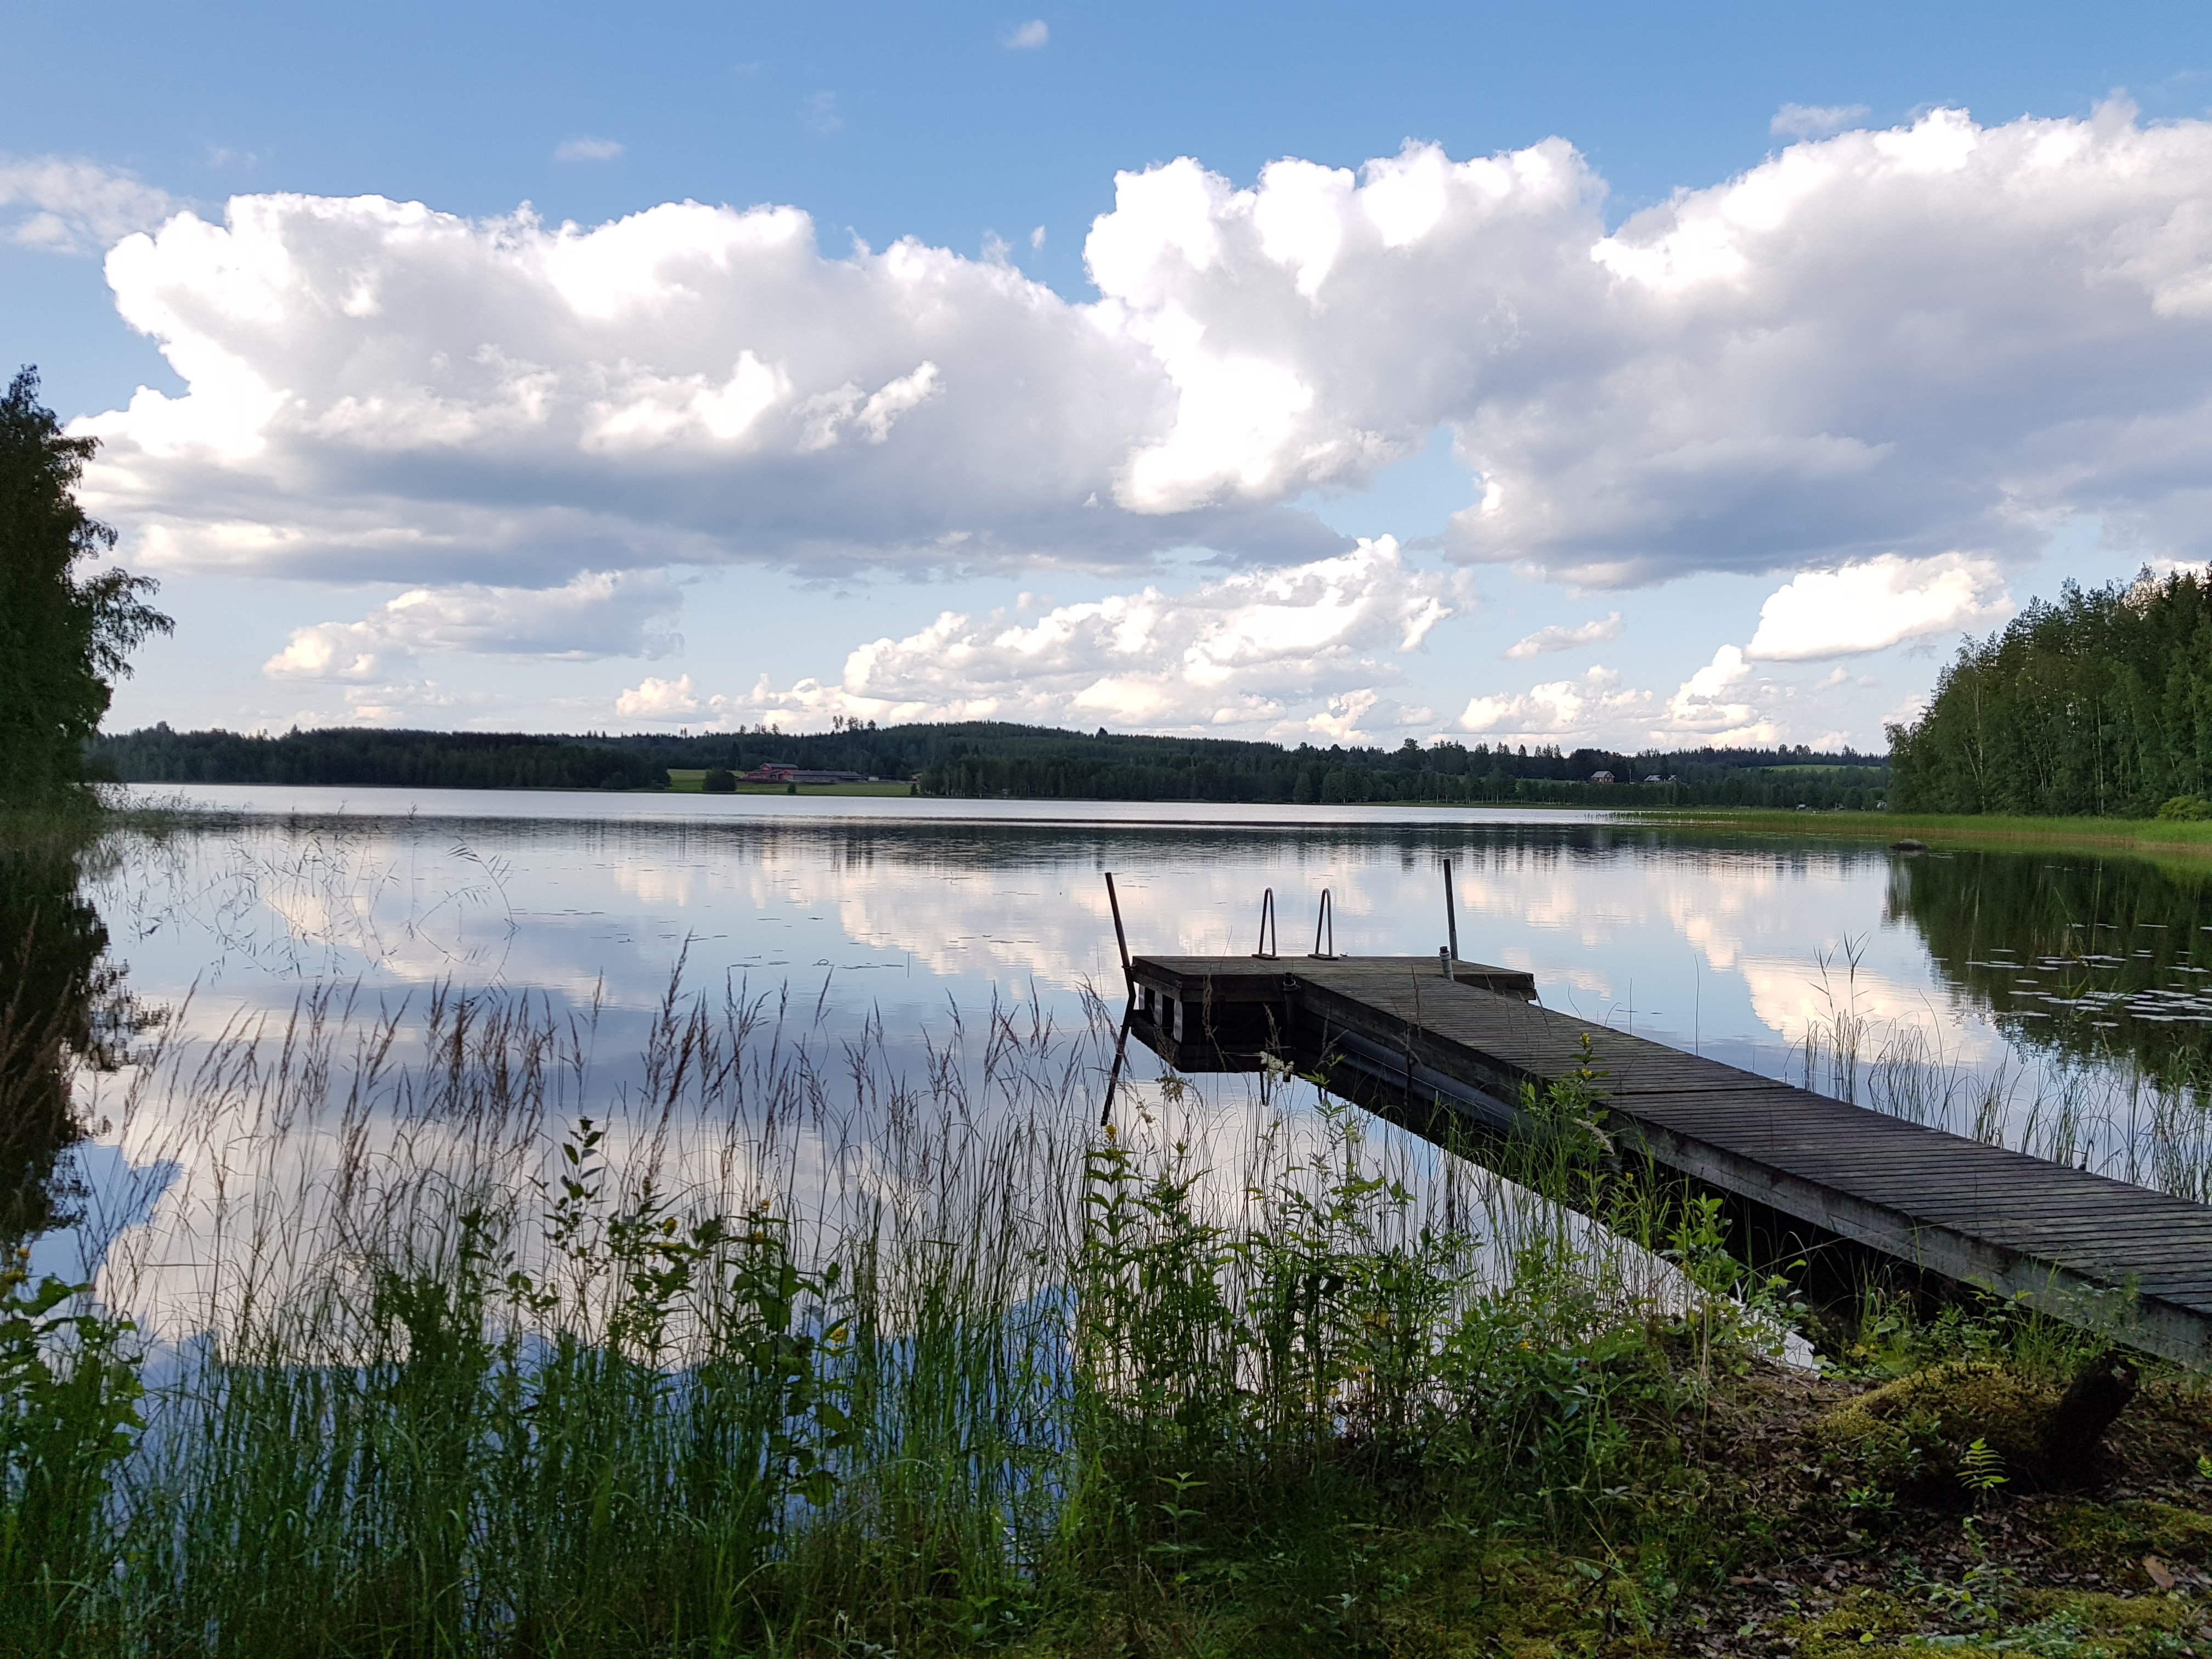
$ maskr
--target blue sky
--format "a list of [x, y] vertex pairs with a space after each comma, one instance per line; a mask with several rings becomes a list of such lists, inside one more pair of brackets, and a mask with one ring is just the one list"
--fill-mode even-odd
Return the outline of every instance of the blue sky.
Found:
[[[550, 728], [969, 714], [1316, 740], [1850, 741], [1873, 747], [1957, 641], [2057, 583], [2194, 558], [2207, 330], [2194, 287], [2212, 164], [2212, 15], [2187, 6], [803, 8], [110, 7], [99, 18], [14, 3], [0, 9], [0, 358], [40, 366], [49, 401], [106, 442], [88, 491], [180, 620], [118, 699], [114, 720], [249, 726], [349, 720]], [[686, 199], [735, 214], [649, 218], [622, 246], [587, 232]], [[346, 203], [421, 203], [429, 222]]]

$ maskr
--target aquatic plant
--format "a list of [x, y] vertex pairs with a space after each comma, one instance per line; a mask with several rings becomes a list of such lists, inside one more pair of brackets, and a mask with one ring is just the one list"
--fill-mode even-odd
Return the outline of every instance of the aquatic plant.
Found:
[[1868, 1012], [1858, 978], [1863, 943], [1845, 939], [1839, 951], [1816, 956], [1813, 969], [1822, 1006], [1793, 1043], [1790, 1066], [1802, 1086], [1916, 1122], [2053, 1162], [2082, 1168], [2201, 1202], [2212, 1201], [2212, 1100], [2201, 1065], [2185, 1057], [2154, 1067], [2124, 1053], [2105, 1066], [2063, 1052], [2044, 1056], [2030, 1068], [2008, 1054], [1991, 1065], [1977, 1065], [1948, 1048], [1936, 1011], [1881, 1018]]
[[[602, 1079], [593, 1054], [597, 1013], [520, 995], [437, 994], [416, 1008], [308, 992], [287, 1019], [202, 1026], [188, 1007], [133, 1068], [90, 1091], [149, 1188], [107, 1196], [118, 1214], [160, 1213], [111, 1240], [95, 1300], [41, 1291], [24, 1318], [88, 1322], [26, 1337], [100, 1436], [81, 1437], [78, 1569], [0, 1583], [0, 1650], [184, 1654], [960, 1651], [1052, 1640], [1056, 1630], [1200, 1619], [1253, 1598], [1335, 1608], [1340, 1634], [1378, 1590], [1346, 1528], [1437, 1523], [1643, 1562], [1622, 1583], [1677, 1582], [1706, 1546], [1676, 1419], [1705, 1384], [1668, 1357], [1695, 1300], [1662, 1266], [1543, 1194], [1376, 1125], [1338, 1103], [1207, 1099], [1177, 1079], [1122, 1089], [1098, 1127], [1109, 1021], [1061, 1032], [1030, 1005], [949, 1014], [910, 1064], [875, 1022], [845, 1043], [782, 995], [690, 996], [671, 985], [637, 1066]], [[1725, 1296], [1694, 1320], [1708, 1358], [1740, 1316]], [[1552, 1141], [1531, 1159], [1577, 1160], [1587, 1147]]]

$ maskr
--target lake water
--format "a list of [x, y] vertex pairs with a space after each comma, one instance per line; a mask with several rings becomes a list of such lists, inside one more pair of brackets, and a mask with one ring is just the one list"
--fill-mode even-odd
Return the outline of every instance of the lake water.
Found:
[[[1250, 952], [1263, 889], [1274, 891], [1285, 954], [1306, 951], [1322, 890], [1331, 892], [1340, 952], [1431, 955], [1444, 939], [1443, 865], [1450, 862], [1462, 957], [1530, 970], [1546, 1006], [1802, 1083], [1869, 1103], [2206, 1200], [2205, 1060], [2212, 1021], [2212, 912], [2199, 876], [2136, 860], [2010, 853], [1905, 855], [1806, 827], [1786, 838], [1655, 829], [1587, 814], [1352, 806], [1304, 808], [818, 798], [542, 794], [208, 787], [191, 792], [205, 810], [117, 838], [82, 884], [139, 1003], [165, 1012], [172, 1060], [257, 1018], [282, 1023], [304, 994], [342, 986], [357, 1010], [427, 1007], [441, 986], [526, 993], [555, 1018], [589, 1019], [603, 1087], [623, 1083], [680, 965], [686, 987], [781, 1005], [825, 1054], [861, 1032], [920, 1066], [953, 1018], [1016, 1004], [1080, 1027], [1089, 996], [1119, 1010], [1120, 975], [1103, 872], [1115, 872], [1133, 951]], [[137, 1172], [132, 1202], [108, 1206], [103, 1236], [152, 1215], [163, 1183], [112, 1124], [76, 1153], [77, 1178], [97, 1196]], [[118, 1099], [128, 1074], [93, 1080], [96, 1115]], [[174, 802], [175, 790], [137, 789], [139, 799]]]

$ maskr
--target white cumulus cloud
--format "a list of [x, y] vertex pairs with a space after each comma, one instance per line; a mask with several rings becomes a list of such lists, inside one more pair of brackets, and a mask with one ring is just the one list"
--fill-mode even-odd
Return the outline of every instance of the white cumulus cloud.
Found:
[[623, 718], [672, 721], [696, 715], [702, 707], [688, 672], [673, 680], [646, 677], [636, 688], [623, 690], [616, 699], [616, 713]]
[[1044, 20], [1031, 20], [1018, 26], [1007, 38], [1005, 43], [1008, 50], [1033, 50], [1043, 48], [1049, 41], [1049, 29]]
[[1527, 659], [1540, 654], [1609, 641], [1619, 637], [1624, 628], [1621, 611], [1616, 611], [1601, 619], [1595, 619], [1575, 627], [1553, 624], [1522, 638], [1501, 653], [1508, 659]]
[[1484, 476], [1486, 501], [1455, 519], [1456, 544], [1466, 556], [1518, 559], [1589, 585], [1629, 584], [1702, 568], [1760, 570], [1966, 550], [2012, 558], [2039, 551], [2052, 523], [2083, 513], [2139, 527], [2154, 544], [2195, 544], [2212, 455], [2212, 217], [2201, 205], [2212, 165], [2212, 125], [2139, 125], [2125, 105], [2108, 104], [2089, 120], [2025, 119], [1984, 129], [1958, 111], [1936, 110], [1908, 127], [1796, 144], [1739, 178], [1643, 211], [1589, 247], [1596, 286], [1571, 285], [1587, 340], [1579, 362], [1489, 398], [1458, 427], [1458, 447]]
[[669, 629], [681, 606], [681, 592], [661, 573], [583, 573], [558, 588], [536, 590], [469, 584], [416, 589], [386, 602], [357, 622], [328, 622], [294, 630], [286, 647], [263, 666], [272, 678], [368, 683], [404, 675], [419, 656], [464, 653], [577, 661], [611, 656], [659, 656], [681, 646]]
[[602, 161], [616, 159], [624, 153], [624, 146], [617, 141], [586, 136], [568, 139], [557, 145], [553, 153], [555, 160], [562, 161]]
[[[1719, 647], [1710, 663], [1692, 673], [1668, 699], [1649, 735], [1652, 742], [1684, 746], [1771, 746], [1803, 730], [1802, 720], [1819, 720], [1826, 697], [1847, 682], [1840, 669], [1814, 684], [1778, 680], [1754, 671], [1741, 648], [1731, 644]], [[1832, 732], [1820, 739], [1821, 746], [1841, 746], [1841, 734]]]
[[17, 214], [0, 224], [0, 237], [18, 245], [56, 252], [83, 254], [102, 250], [125, 236], [157, 226], [175, 210], [177, 204], [166, 192], [144, 184], [130, 174], [93, 162], [49, 156], [20, 160], [0, 157], [0, 210], [15, 210]]
[[1668, 696], [1625, 684], [1618, 670], [1595, 665], [1581, 677], [1535, 685], [1524, 691], [1489, 693], [1471, 698], [1456, 725], [1488, 743], [1602, 746], [1632, 751], [1646, 747], [1769, 746], [1796, 732], [1823, 732], [1822, 744], [1838, 747], [1845, 739], [1832, 718], [1838, 697], [1848, 693], [1848, 677], [1838, 669], [1814, 684], [1778, 679], [1757, 671], [1741, 647], [1725, 644]]
[[1461, 729], [1494, 743], [1601, 741], [1626, 726], [1649, 719], [1654, 699], [1649, 691], [1621, 688], [1619, 671], [1595, 665], [1581, 678], [1541, 684], [1523, 693], [1479, 696], [1470, 700], [1457, 722]]
[[1735, 179], [1681, 193], [1607, 230], [1603, 182], [1565, 140], [1462, 161], [1420, 143], [1352, 170], [1279, 160], [1243, 188], [1186, 158], [1121, 176], [1085, 247], [1097, 298], [1072, 304], [1009, 264], [906, 241], [827, 258], [804, 212], [671, 203], [597, 228], [458, 216], [375, 198], [238, 197], [218, 224], [185, 213], [115, 247], [106, 266], [123, 316], [159, 342], [189, 387], [79, 422], [107, 442], [86, 489], [149, 564], [327, 577], [542, 586], [572, 570], [753, 560], [807, 568], [1139, 568], [1164, 550], [1200, 544], [1246, 563], [1307, 563], [1346, 544], [1291, 503], [1309, 490], [1352, 490], [1448, 426], [1470, 480], [1447, 550], [1601, 589], [1714, 570], [1767, 574], [1958, 555], [2016, 564], [2070, 516], [2094, 515], [2152, 556], [2198, 558], [2212, 549], [2212, 123], [2142, 124], [2117, 101], [2088, 118], [1979, 125], [1959, 110], [1793, 144]]
[[1742, 687], [1752, 673], [1741, 647], [1725, 644], [1717, 649], [1711, 663], [1693, 673], [1668, 702], [1667, 711], [1672, 726], [1680, 732], [1702, 733], [1719, 742], [1723, 732], [1741, 732], [1758, 722], [1758, 713], [1753, 703], [1742, 700]]
[[1765, 600], [1756, 634], [1744, 653], [1753, 659], [1808, 660], [1869, 653], [1914, 638], [1982, 626], [2012, 614], [2002, 570], [1990, 558], [1950, 554], [1912, 562], [1891, 554], [1831, 571], [1809, 572], [1796, 576]]
[[[87, 498], [136, 532], [148, 565], [313, 577], [541, 586], [570, 571], [750, 559], [808, 567], [1128, 563], [1206, 529], [1202, 516], [1156, 526], [1107, 505], [1128, 438], [1164, 424], [1168, 385], [1150, 354], [1015, 270], [908, 242], [825, 259], [803, 213], [672, 204], [589, 231], [514, 218], [477, 222], [385, 199], [266, 196], [235, 198], [221, 225], [186, 214], [115, 249], [107, 269], [126, 319], [156, 337], [191, 388], [179, 398], [143, 390], [127, 408], [77, 425], [106, 440]], [[1309, 552], [1341, 544], [1308, 520]]]
[[851, 651], [839, 682], [803, 679], [784, 690], [763, 679], [750, 693], [712, 700], [720, 716], [744, 723], [774, 713], [822, 721], [836, 714], [886, 721], [988, 719], [1157, 730], [1200, 730], [1348, 741], [1371, 714], [1401, 724], [1428, 711], [1402, 711], [1381, 691], [1403, 676], [1394, 658], [1419, 649], [1432, 627], [1453, 613], [1447, 579], [1408, 564], [1394, 540], [1383, 537], [1340, 556], [1277, 570], [1233, 574], [1173, 594], [1152, 588], [1051, 609], [1032, 622], [948, 613], [905, 639], [882, 638]]

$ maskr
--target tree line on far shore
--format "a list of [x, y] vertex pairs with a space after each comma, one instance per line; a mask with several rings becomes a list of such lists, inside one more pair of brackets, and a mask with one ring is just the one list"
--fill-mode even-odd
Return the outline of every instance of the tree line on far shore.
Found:
[[[629, 789], [661, 787], [670, 770], [744, 772], [772, 762], [911, 783], [921, 795], [971, 798], [1227, 801], [1295, 805], [1350, 802], [1512, 802], [1607, 806], [1715, 805], [1873, 808], [1887, 793], [1887, 773], [1878, 757], [1791, 749], [1621, 752], [1460, 744], [1285, 748], [1266, 742], [1076, 732], [987, 721], [881, 727], [860, 722], [822, 733], [744, 732], [552, 735], [334, 728], [265, 736], [152, 727], [100, 739], [94, 752], [97, 769], [125, 781], [424, 787]], [[1592, 785], [1601, 771], [1619, 781]]]
[[93, 750], [92, 765], [98, 775], [127, 782], [507, 789], [637, 789], [665, 782], [665, 769], [656, 769], [650, 758], [595, 738], [516, 733], [461, 732], [349, 727], [296, 731], [279, 736], [246, 735], [219, 730], [178, 732], [163, 724], [121, 734], [102, 736]]
[[1917, 721], [1890, 727], [1895, 808], [1941, 813], [2212, 817], [2212, 585], [2189, 570], [2157, 577], [2146, 571], [2134, 581], [2086, 589], [2068, 581], [2056, 603], [2038, 599], [1987, 640], [1966, 642], [1940, 677], [1929, 707]]

